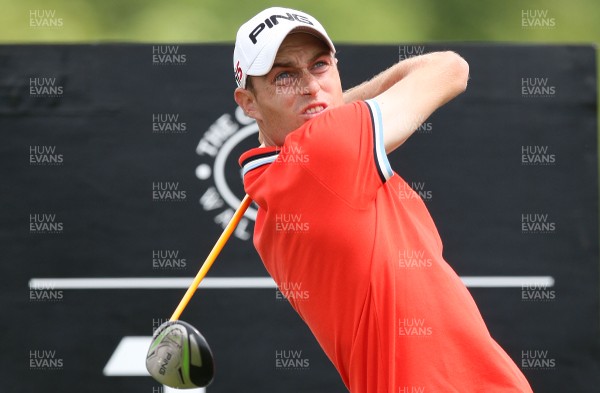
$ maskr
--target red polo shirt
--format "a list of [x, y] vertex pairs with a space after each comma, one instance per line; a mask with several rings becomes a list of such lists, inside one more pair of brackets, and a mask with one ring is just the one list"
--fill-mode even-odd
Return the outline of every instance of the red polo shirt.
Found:
[[239, 161], [243, 168], [245, 190], [259, 206], [254, 235], [254, 244], [266, 268], [290, 303], [307, 324], [352, 393], [464, 392], [532, 392], [519, 368], [491, 337], [469, 292], [457, 275], [442, 257], [442, 244], [436, 228], [422, 200], [390, 167], [383, 144], [381, 117], [376, 101], [350, 103], [327, 111], [288, 135], [283, 146], [253, 149], [243, 154]]

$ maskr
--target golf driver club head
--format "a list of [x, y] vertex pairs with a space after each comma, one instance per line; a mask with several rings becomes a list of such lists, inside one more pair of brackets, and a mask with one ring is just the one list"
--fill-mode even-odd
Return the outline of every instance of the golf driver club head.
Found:
[[173, 388], [186, 389], [205, 387], [212, 381], [214, 374], [214, 362], [212, 353], [204, 337], [191, 324], [178, 320], [163, 323], [155, 332], [146, 359], [146, 367], [150, 374], [156, 381]]

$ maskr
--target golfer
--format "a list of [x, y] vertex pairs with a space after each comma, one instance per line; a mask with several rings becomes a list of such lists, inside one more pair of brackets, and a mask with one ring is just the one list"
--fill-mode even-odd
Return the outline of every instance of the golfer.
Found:
[[304, 320], [352, 393], [455, 392], [531, 392], [530, 386], [515, 363], [491, 337], [473, 299], [459, 277], [442, 257], [442, 241], [423, 202], [390, 166], [387, 156], [402, 144], [437, 109], [466, 89], [469, 70], [467, 62], [453, 52], [431, 53], [398, 62], [369, 81], [343, 93], [333, 44], [319, 21], [302, 11], [269, 7], [241, 26], [237, 34], [233, 62], [236, 82], [235, 101], [258, 124], [260, 146], [241, 155], [245, 190], [259, 206], [253, 241], [263, 263], [280, 288], [293, 288], [306, 296], [287, 296], [292, 306]]

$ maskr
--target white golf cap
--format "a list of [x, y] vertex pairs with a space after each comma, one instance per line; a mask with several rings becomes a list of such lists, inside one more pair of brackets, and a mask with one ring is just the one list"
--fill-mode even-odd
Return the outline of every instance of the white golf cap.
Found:
[[273, 7], [264, 10], [242, 25], [237, 32], [233, 58], [233, 63], [235, 79], [239, 87], [245, 88], [247, 75], [258, 76], [267, 74], [271, 69], [280, 45], [288, 34], [293, 31], [307, 32], [323, 40], [335, 54], [335, 47], [321, 24], [313, 17], [303, 12], [287, 8]]

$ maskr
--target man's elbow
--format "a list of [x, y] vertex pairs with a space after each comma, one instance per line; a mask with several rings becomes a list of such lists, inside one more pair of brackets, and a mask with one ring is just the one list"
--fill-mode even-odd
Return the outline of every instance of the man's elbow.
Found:
[[450, 81], [452, 86], [453, 92], [457, 95], [465, 91], [466, 90], [469, 77], [469, 65], [466, 60], [456, 53], [449, 51], [444, 53], [445, 59], [447, 63], [447, 69], [450, 76]]

